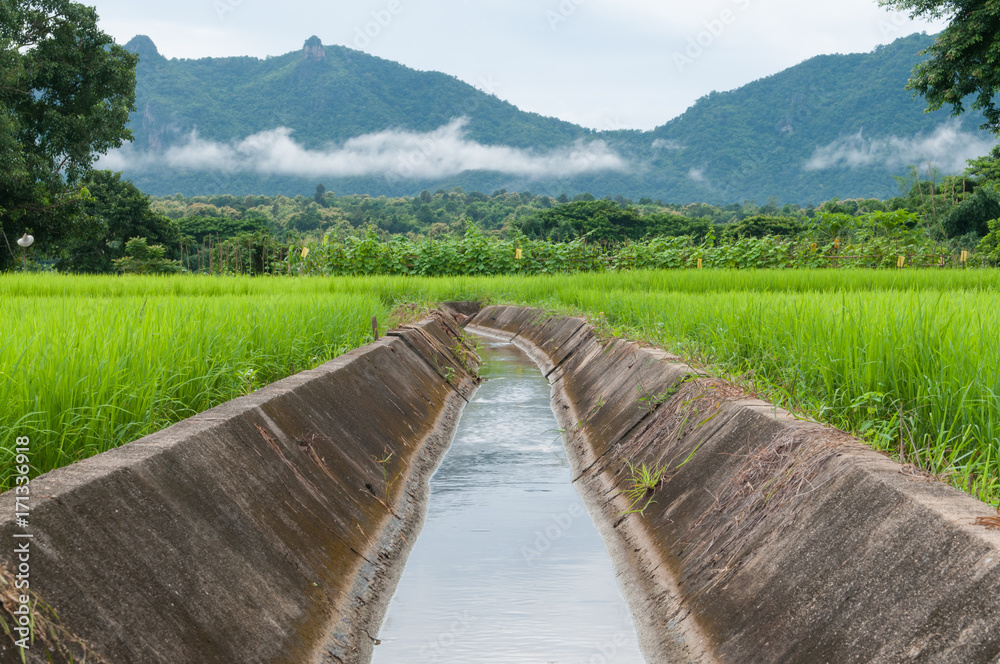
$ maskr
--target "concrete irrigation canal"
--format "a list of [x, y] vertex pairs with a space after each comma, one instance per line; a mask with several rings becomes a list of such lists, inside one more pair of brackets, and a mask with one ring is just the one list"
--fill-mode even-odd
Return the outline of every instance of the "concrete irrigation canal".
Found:
[[512, 344], [485, 337], [480, 340], [481, 374], [485, 381], [462, 415], [453, 444], [432, 480], [427, 520], [407, 564], [381, 630], [373, 662], [383, 664], [402, 662], [508, 662], [512, 663], [613, 661], [628, 664], [643, 662], [628, 609], [616, 585], [614, 572], [602, 541], [571, 482], [570, 469], [549, 402], [549, 385], [531, 360]]
[[[323, 365], [191, 418], [136, 442], [31, 480], [30, 529], [15, 519], [19, 503], [12, 490], [0, 497], [0, 559], [5, 564], [3, 604], [8, 624], [17, 627], [19, 607], [29, 604], [37, 621], [46, 615], [36, 597], [58, 612], [57, 642], [80, 658], [84, 645], [107, 662], [370, 662], [549, 662], [1000, 662], [1000, 534], [993, 509], [876, 453], [841, 432], [799, 420], [659, 351], [621, 340], [602, 341], [584, 320], [522, 308], [450, 303], [433, 316]], [[466, 332], [491, 335], [526, 351], [548, 381], [522, 366], [519, 381], [512, 346], [498, 345], [483, 351], [489, 381], [480, 387], [479, 362]], [[21, 662], [19, 651], [3, 636], [0, 662]], [[25, 654], [30, 662], [47, 661], [45, 643], [38, 639]], [[13, 590], [18, 574], [31, 581], [29, 602]]]

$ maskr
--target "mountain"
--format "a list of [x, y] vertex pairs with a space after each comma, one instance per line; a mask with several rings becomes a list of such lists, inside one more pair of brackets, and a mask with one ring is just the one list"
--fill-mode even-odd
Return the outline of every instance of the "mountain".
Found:
[[296, 141], [310, 148], [392, 128], [428, 133], [463, 115], [470, 116], [469, 138], [489, 144], [502, 135], [504, 143], [517, 147], [553, 147], [593, 133], [587, 129], [552, 118], [519, 111], [516, 107], [443, 73], [415, 71], [397, 63], [339, 46], [323, 46], [315, 36], [306, 42], [303, 50], [261, 60], [249, 57], [166, 60], [148, 37], [138, 36], [125, 46], [140, 55], [137, 77], [137, 109], [131, 124], [137, 147], [157, 149], [186, 137], [195, 128], [203, 139], [229, 141], [283, 126], [293, 130]]
[[649, 184], [666, 176], [688, 198], [698, 199], [700, 193], [716, 202], [775, 196], [790, 202], [815, 202], [832, 198], [885, 197], [899, 193], [893, 174], [903, 174], [910, 163], [926, 171], [928, 161], [946, 173], [963, 170], [966, 159], [985, 154], [996, 140], [978, 129], [983, 116], [968, 113], [961, 120], [951, 119], [947, 110], [925, 114], [925, 101], [904, 88], [912, 69], [935, 38], [917, 33], [863, 54], [817, 56], [775, 75], [757, 81], [730, 92], [709, 94], [679, 117], [652, 132], [654, 140], [683, 149], [663, 150], [653, 161], [655, 174]]
[[121, 171], [149, 194], [311, 194], [318, 182], [335, 192], [398, 195], [458, 186], [468, 190], [525, 190], [556, 196], [562, 193], [658, 198], [675, 204], [700, 201], [725, 204], [750, 199], [809, 204], [836, 197], [888, 197], [899, 191], [893, 176], [904, 173], [908, 164], [932, 165], [946, 172], [961, 169], [964, 159], [988, 152], [993, 138], [977, 130], [978, 116], [950, 120], [946, 111], [925, 114], [923, 100], [913, 99], [905, 87], [911, 69], [934, 38], [918, 33], [864, 54], [820, 56], [730, 92], [712, 92], [678, 117], [651, 131], [597, 131], [525, 111], [444, 73], [419, 71], [345, 47], [324, 45], [314, 36], [298, 51], [272, 58], [165, 59], [148, 37], [138, 36], [125, 46], [141, 56], [137, 71], [137, 110], [131, 120], [135, 143], [103, 159], [100, 166]]

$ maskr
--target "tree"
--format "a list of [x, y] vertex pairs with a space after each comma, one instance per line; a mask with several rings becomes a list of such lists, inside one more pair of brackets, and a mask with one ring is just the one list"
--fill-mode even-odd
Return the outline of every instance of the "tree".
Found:
[[755, 215], [746, 218], [741, 221], [727, 226], [724, 231], [724, 236], [729, 238], [750, 237], [761, 238], [767, 236], [794, 236], [806, 229], [804, 224], [793, 218], [777, 217], [766, 215]]
[[126, 243], [126, 257], [114, 260], [114, 266], [118, 272], [130, 274], [166, 274], [177, 273], [182, 270], [180, 261], [166, 259], [166, 249], [159, 245], [148, 245], [146, 238], [133, 238]]
[[[138, 59], [98, 29], [95, 9], [67, 0], [5, 0], [0, 6], [0, 224], [8, 236], [30, 231], [43, 247], [52, 245], [65, 233], [87, 196], [83, 183], [98, 154], [120, 146], [132, 136], [126, 125], [134, 106], [135, 66]], [[5, 268], [11, 257], [0, 253], [0, 270]]]
[[648, 223], [648, 231], [650, 236], [664, 236], [669, 237], [690, 236], [702, 240], [713, 227], [712, 219], [706, 217], [690, 218], [681, 215], [667, 212], [649, 215], [645, 218]]
[[988, 155], [981, 157], [969, 160], [966, 170], [966, 174], [978, 182], [1000, 182], [1000, 146], [995, 146]]
[[1000, 204], [998, 204], [998, 192], [992, 187], [988, 185], [976, 187], [972, 194], [949, 210], [942, 223], [942, 227], [946, 237], [951, 238], [958, 238], [964, 236], [977, 239], [981, 238], [989, 233], [989, 222], [1000, 217]]
[[619, 242], [629, 239], [635, 240], [643, 237], [648, 233], [650, 220], [639, 216], [633, 207], [622, 208], [616, 202], [603, 201], [579, 201], [540, 211], [518, 222], [519, 229], [526, 235], [534, 239], [546, 239], [558, 241], [566, 241], [587, 235], [591, 241], [598, 242], [606, 241]]
[[326, 192], [325, 186], [321, 183], [317, 184], [314, 195], [314, 200], [317, 204], [321, 206], [325, 206], [324, 196]]
[[61, 245], [64, 255], [56, 265], [59, 269], [77, 272], [108, 272], [113, 270], [113, 262], [125, 255], [125, 246], [128, 239], [140, 237], [162, 247], [174, 257], [180, 248], [180, 232], [172, 220], [151, 210], [149, 197], [137, 189], [130, 181], [122, 179], [121, 174], [109, 171], [93, 171], [85, 183], [90, 197], [63, 238]]
[[982, 239], [977, 247], [977, 252], [986, 264], [994, 266], [1000, 265], [1000, 219], [994, 219], [989, 222], [989, 233]]
[[1000, 109], [994, 104], [994, 97], [1000, 88], [1000, 4], [992, 0], [879, 0], [879, 5], [909, 12], [912, 18], [922, 17], [938, 19], [951, 16], [951, 23], [923, 53], [932, 57], [916, 66], [907, 87], [926, 98], [929, 111], [937, 110], [951, 104], [953, 116], [965, 112], [964, 100], [971, 95], [976, 95], [970, 108], [982, 111], [987, 121], [980, 127], [1000, 135]]
[[303, 210], [297, 213], [290, 218], [288, 222], [287, 228], [303, 232], [307, 232], [322, 228], [324, 220], [319, 207], [313, 203], [309, 205]]
[[226, 217], [212, 217], [197, 215], [181, 218], [176, 222], [180, 232], [198, 244], [202, 243], [206, 238], [212, 238], [216, 241], [232, 238], [241, 233], [256, 233], [266, 230], [266, 219], [260, 213], [248, 212], [237, 219]]
[[989, 222], [1000, 217], [1000, 146], [995, 146], [988, 155], [970, 160], [963, 176], [969, 180], [963, 182], [963, 191], [962, 200], [949, 211], [943, 222], [943, 228], [947, 237], [953, 238], [966, 236], [967, 241], [977, 237], [981, 238], [990, 232]]

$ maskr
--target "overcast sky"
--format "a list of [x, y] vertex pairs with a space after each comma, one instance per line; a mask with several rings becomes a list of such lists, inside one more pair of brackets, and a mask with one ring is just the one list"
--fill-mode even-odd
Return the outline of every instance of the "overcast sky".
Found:
[[732, 89], [820, 54], [860, 52], [915, 32], [937, 33], [945, 24], [928, 24], [879, 9], [876, 0], [702, 0], [694, 3], [671, 0], [361, 0], [324, 2], [313, 0], [173, 0], [169, 1], [96, 0], [102, 28], [123, 44], [138, 33], [150, 36], [165, 57], [189, 58], [241, 55], [264, 57], [300, 49], [305, 39], [316, 33], [324, 43], [348, 46], [419, 69], [443, 71], [509, 101], [524, 110], [557, 117], [597, 129], [653, 128], [676, 116], [709, 91]]

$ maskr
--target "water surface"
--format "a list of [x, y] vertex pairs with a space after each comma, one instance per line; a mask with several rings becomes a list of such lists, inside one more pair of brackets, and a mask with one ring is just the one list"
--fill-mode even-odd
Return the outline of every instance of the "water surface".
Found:
[[372, 661], [378, 664], [429, 662], [471, 664], [479, 662], [549, 664], [630, 664], [643, 662], [629, 611], [621, 595], [603, 543], [572, 484], [570, 470], [551, 408], [549, 385], [534, 363], [516, 346], [483, 338], [480, 353], [485, 361], [482, 372], [487, 379], [463, 413], [453, 445], [430, 483], [431, 493], [427, 521], [410, 556], [380, 632]]

